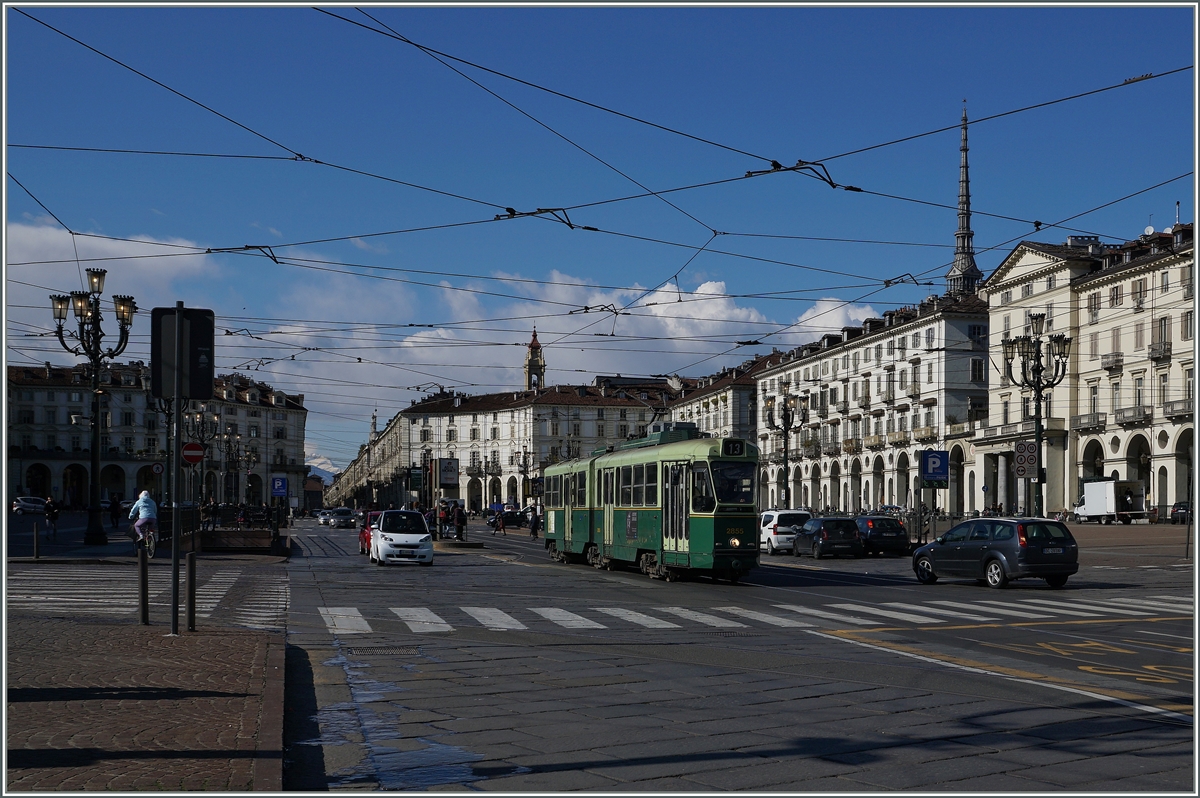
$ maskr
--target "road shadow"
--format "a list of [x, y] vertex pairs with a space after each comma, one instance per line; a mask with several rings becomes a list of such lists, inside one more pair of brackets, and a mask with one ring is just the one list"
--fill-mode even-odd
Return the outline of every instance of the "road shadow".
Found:
[[282, 783], [284, 791], [328, 791], [328, 784], [323, 748], [319, 745], [301, 743], [320, 739], [321, 733], [317, 719], [318, 707], [312, 667], [307, 651], [301, 647], [288, 645], [285, 656], [285, 691], [283, 735], [284, 750]]

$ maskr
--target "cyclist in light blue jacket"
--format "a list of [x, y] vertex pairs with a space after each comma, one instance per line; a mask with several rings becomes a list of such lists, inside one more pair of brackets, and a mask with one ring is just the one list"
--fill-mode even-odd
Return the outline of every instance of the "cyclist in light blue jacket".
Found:
[[139, 542], [143, 540], [148, 532], [154, 530], [157, 525], [157, 504], [152, 500], [148, 491], [143, 491], [132, 507], [129, 514], [130, 519], [138, 519], [134, 525], [135, 530]]

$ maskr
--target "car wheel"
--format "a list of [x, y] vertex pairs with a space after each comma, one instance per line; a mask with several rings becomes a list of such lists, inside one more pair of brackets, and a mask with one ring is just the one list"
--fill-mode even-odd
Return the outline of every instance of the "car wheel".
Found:
[[935, 572], [931, 561], [928, 557], [924, 556], [917, 560], [914, 568], [918, 581], [923, 584], [933, 584], [939, 579]]
[[423, 566], [427, 567], [432, 566], [433, 562], [432, 560], [427, 560], [429, 561], [424, 561], [420, 562], [420, 565]]
[[18, 508], [13, 511], [17, 515], [22, 515], [24, 511], [20, 508]]
[[1008, 581], [1008, 579], [1004, 571], [1003, 565], [999, 559], [992, 559], [985, 565], [985, 576], [988, 586], [997, 589], [1005, 587]]
[[377, 566], [383, 566], [387, 563], [382, 558], [377, 556], [374, 561]]
[[814, 544], [812, 548], [812, 557], [817, 560], [821, 559], [823, 555], [822, 555], [819, 544]]
[[795, 557], [800, 557], [800, 552], [799, 547], [797, 543], [794, 543], [792, 549], [792, 555]]
[[1068, 580], [1068, 575], [1055, 575], [1044, 578], [1049, 587], [1056, 589], [1064, 587]]
[[774, 556], [778, 554], [778, 551], [775, 547], [772, 541], [769, 538], [766, 545], [767, 553], [770, 556]]

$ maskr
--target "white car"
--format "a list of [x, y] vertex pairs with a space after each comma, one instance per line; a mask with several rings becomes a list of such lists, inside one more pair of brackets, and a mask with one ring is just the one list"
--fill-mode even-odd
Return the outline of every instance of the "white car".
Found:
[[799, 529], [812, 518], [812, 512], [805, 510], [771, 509], [761, 513], [759, 524], [760, 528], [759, 539], [760, 548], [765, 548], [769, 555], [792, 551], [794, 538]]
[[321, 510], [318, 515], [318, 525], [328, 525], [332, 514], [332, 510]]
[[12, 503], [12, 510], [17, 516], [26, 513], [44, 514], [45, 510], [46, 500], [42, 498], [32, 497], [18, 497]]
[[395, 510], [382, 511], [372, 525], [369, 558], [371, 562], [381, 566], [390, 563], [406, 563], [417, 562], [424, 566], [432, 566], [434, 552], [433, 539], [423, 516], [419, 512]]

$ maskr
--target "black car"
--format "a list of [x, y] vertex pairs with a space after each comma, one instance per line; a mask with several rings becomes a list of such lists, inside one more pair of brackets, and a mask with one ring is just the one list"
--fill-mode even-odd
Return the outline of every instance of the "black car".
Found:
[[1078, 546], [1068, 528], [1060, 522], [1048, 519], [1010, 519], [989, 518], [968, 521], [956, 526], [930, 543], [917, 549], [913, 555], [913, 569], [922, 584], [932, 584], [943, 576], [959, 576], [975, 578], [994, 588], [1002, 588], [1011, 580], [1031, 577], [1045, 579], [1050, 587], [1059, 588], [1065, 585], [1069, 576], [1078, 571]]
[[1170, 516], [1172, 525], [1180, 523], [1187, 524], [1190, 519], [1190, 503], [1186, 501], [1175, 502], [1171, 509]]
[[859, 533], [857, 524], [853, 518], [835, 517], [831, 518], [812, 518], [799, 529], [793, 539], [792, 552], [795, 557], [807, 552], [816, 559], [832, 555], [851, 555], [855, 557], [864, 557], [863, 542]]
[[[507, 510], [502, 512], [505, 529], [522, 528], [528, 525], [528, 519], [525, 513], [520, 511], [515, 511]], [[496, 529], [497, 519], [502, 513], [496, 513], [486, 520], [486, 525]]]
[[906, 555], [909, 551], [908, 533], [901, 521], [891, 515], [874, 515], [870, 516], [859, 516], [855, 520], [867, 554], [874, 555], [890, 552], [899, 555]]

